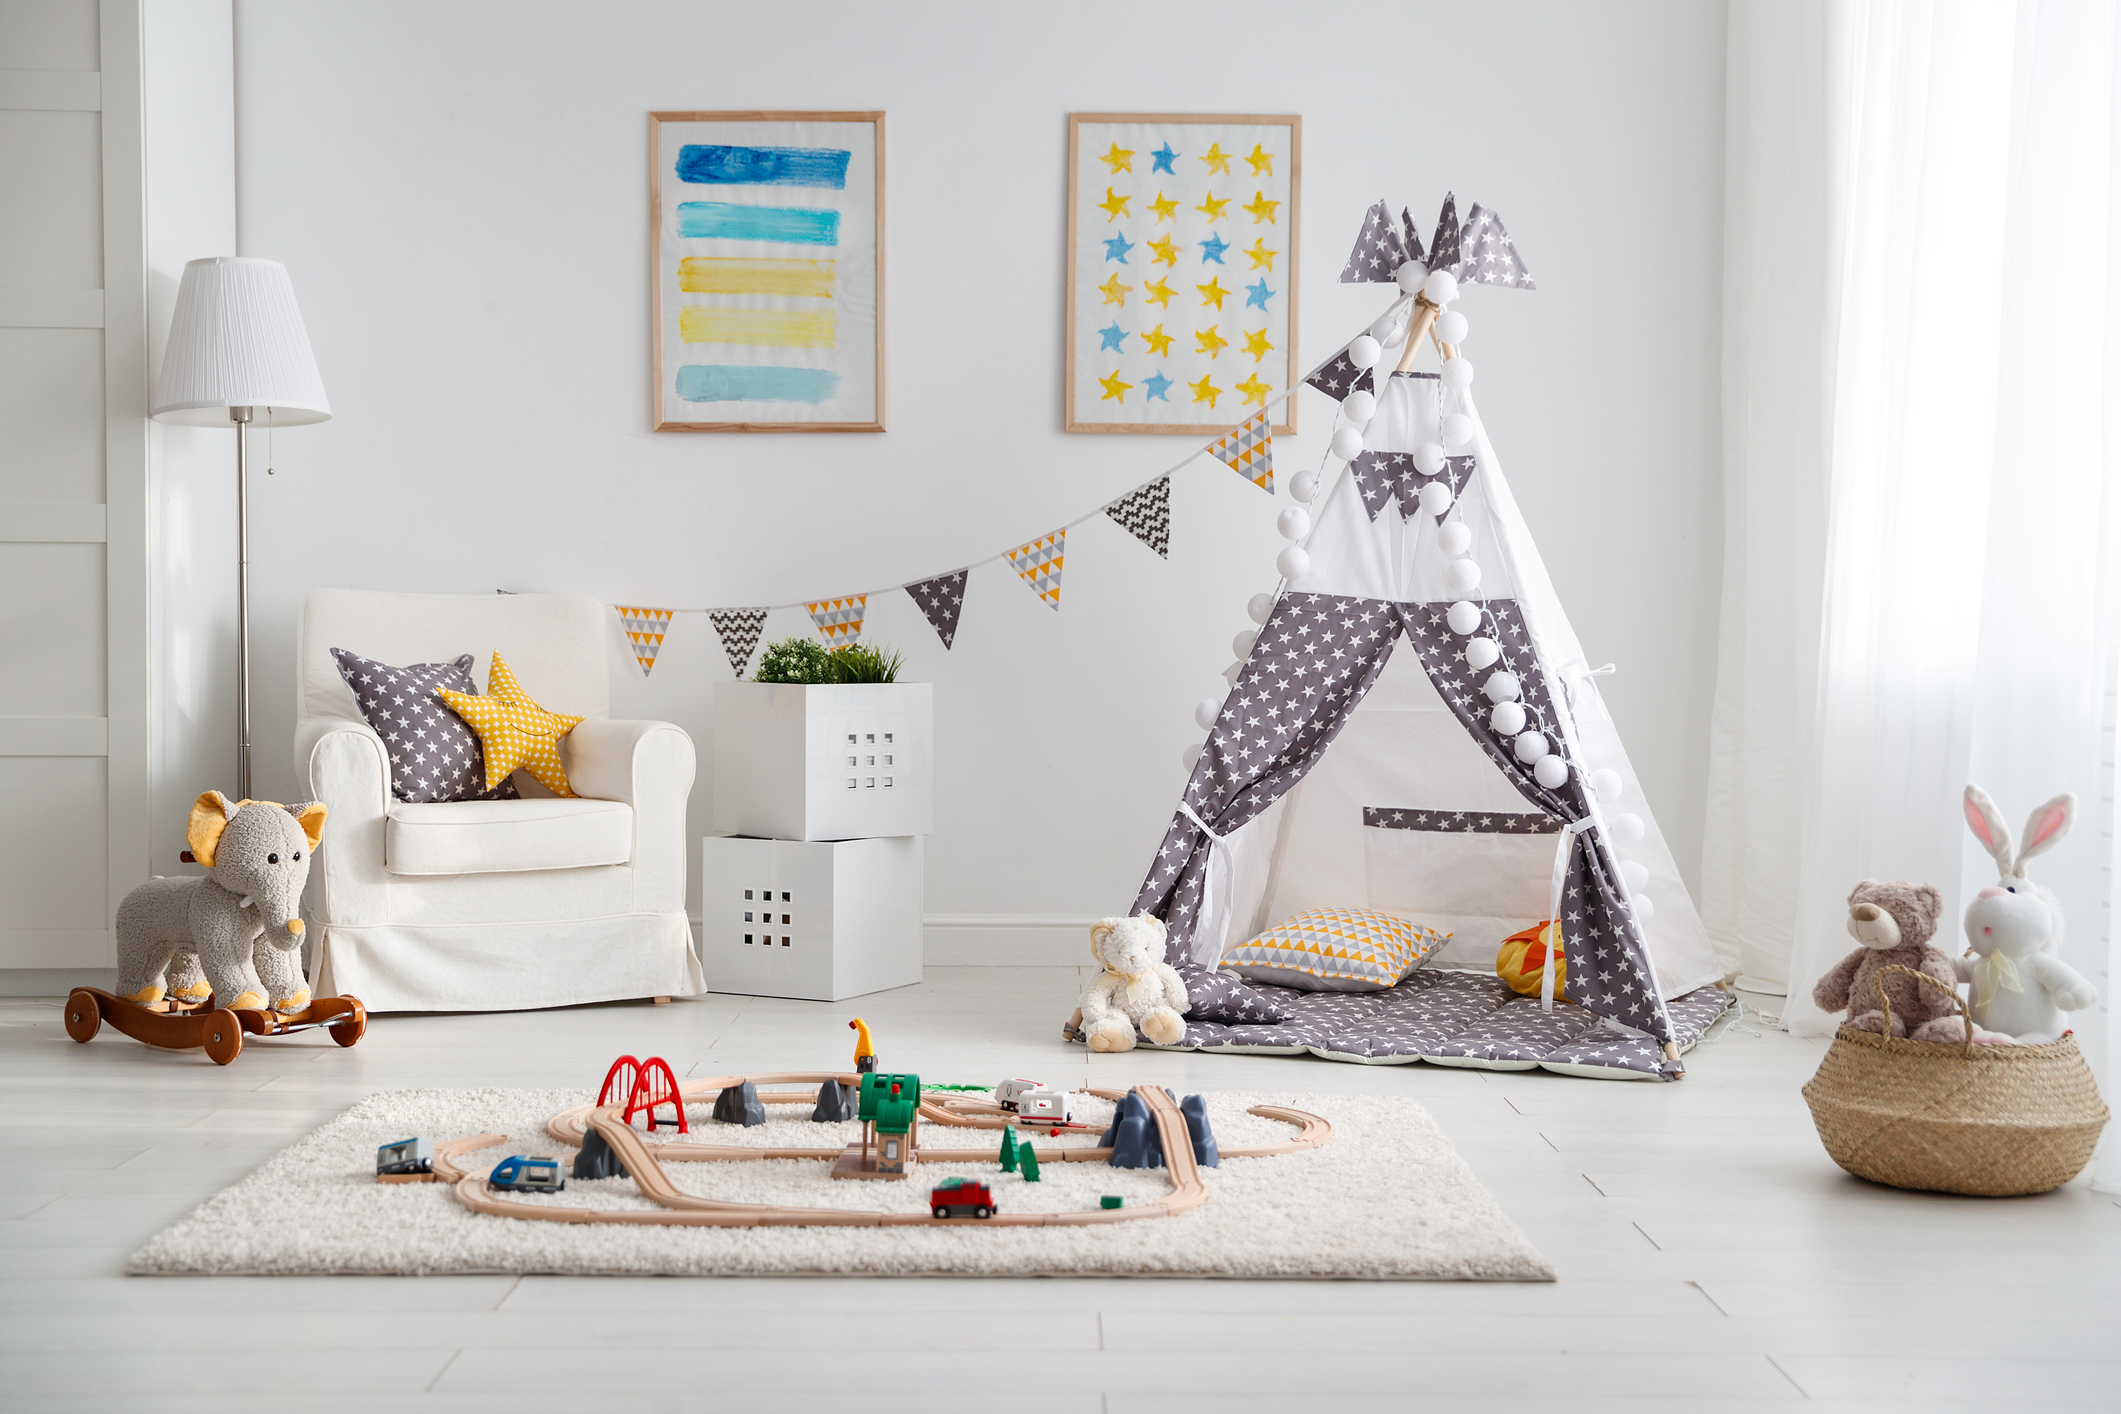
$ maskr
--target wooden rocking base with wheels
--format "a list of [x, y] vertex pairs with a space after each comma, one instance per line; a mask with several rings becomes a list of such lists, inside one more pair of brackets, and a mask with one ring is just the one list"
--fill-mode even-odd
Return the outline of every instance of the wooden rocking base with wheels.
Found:
[[366, 1031], [366, 1011], [361, 1001], [349, 996], [315, 998], [305, 1009], [292, 1013], [216, 1008], [212, 998], [194, 1004], [169, 998], [148, 1008], [97, 988], [82, 987], [72, 990], [65, 1007], [66, 1030], [74, 1041], [86, 1044], [105, 1024], [147, 1045], [170, 1050], [202, 1049], [215, 1064], [227, 1065], [241, 1053], [244, 1035], [278, 1036], [325, 1026], [338, 1046], [353, 1047]]

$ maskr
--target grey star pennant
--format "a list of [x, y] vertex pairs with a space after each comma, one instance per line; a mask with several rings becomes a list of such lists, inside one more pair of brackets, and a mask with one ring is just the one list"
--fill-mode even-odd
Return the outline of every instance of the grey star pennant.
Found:
[[762, 608], [709, 610], [709, 618], [736, 676], [742, 679], [761, 635], [768, 610]]
[[970, 570], [960, 570], [906, 585], [905, 589], [921, 609], [947, 650], [952, 649]]
[[1537, 289], [1498, 214], [1476, 202], [1470, 208], [1462, 227], [1456, 213], [1455, 194], [1447, 194], [1430, 248], [1431, 269], [1449, 271], [1460, 283], [1483, 283], [1527, 289]]
[[1168, 559], [1170, 519], [1170, 478], [1166, 476], [1108, 505], [1105, 509], [1108, 516], [1163, 557]]
[[1393, 283], [1398, 267], [1410, 259], [1421, 260], [1422, 252], [1418, 240], [1411, 240], [1411, 226], [1408, 239], [1403, 239], [1401, 229], [1395, 225], [1385, 202], [1380, 200], [1367, 211], [1364, 223], [1340, 277], [1340, 283]]
[[1372, 369], [1358, 369], [1344, 346], [1339, 352], [1304, 378], [1304, 382], [1338, 401], [1344, 401], [1350, 392], [1360, 390], [1374, 392], [1375, 388]]
[[1449, 270], [1454, 276], [1458, 274], [1457, 263], [1461, 247], [1460, 230], [1454, 194], [1447, 191], [1430, 246], [1430, 270]]

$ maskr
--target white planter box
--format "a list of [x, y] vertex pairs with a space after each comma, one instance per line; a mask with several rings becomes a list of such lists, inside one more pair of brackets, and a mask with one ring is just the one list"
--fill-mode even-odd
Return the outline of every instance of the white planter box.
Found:
[[924, 842], [918, 835], [816, 843], [710, 835], [703, 842], [701, 956], [709, 992], [834, 1001], [920, 982], [923, 964]]
[[720, 681], [715, 689], [713, 819], [717, 832], [784, 840], [815, 841], [928, 834], [932, 828], [932, 685], [923, 683], [813, 686]]

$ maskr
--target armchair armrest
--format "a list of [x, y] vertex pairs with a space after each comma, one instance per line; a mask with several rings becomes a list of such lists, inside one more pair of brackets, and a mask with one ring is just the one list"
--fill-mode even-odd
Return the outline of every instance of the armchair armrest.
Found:
[[581, 797], [627, 802], [634, 811], [633, 863], [635, 910], [656, 912], [683, 911], [687, 876], [686, 809], [697, 766], [696, 752], [688, 733], [668, 722], [592, 719], [583, 721], [567, 737], [567, 768], [571, 785]]
[[323, 802], [328, 808], [325, 830], [310, 877], [310, 894], [324, 921], [354, 922], [367, 905], [378, 905], [388, 882], [386, 863], [386, 830], [391, 794], [389, 756], [380, 736], [367, 724], [333, 716], [299, 719], [295, 735], [294, 760], [298, 777], [310, 797]]

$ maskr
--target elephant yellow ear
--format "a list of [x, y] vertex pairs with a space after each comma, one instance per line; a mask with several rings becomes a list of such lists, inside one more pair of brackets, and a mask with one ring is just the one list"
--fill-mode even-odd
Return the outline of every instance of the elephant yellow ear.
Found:
[[296, 807], [287, 807], [301, 826], [312, 850], [319, 844], [328, 809], [322, 802], [310, 802]]
[[195, 802], [187, 823], [186, 838], [194, 859], [206, 868], [212, 868], [219, 840], [236, 808], [218, 791], [210, 790], [201, 794]]

